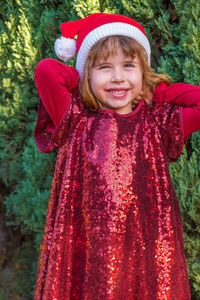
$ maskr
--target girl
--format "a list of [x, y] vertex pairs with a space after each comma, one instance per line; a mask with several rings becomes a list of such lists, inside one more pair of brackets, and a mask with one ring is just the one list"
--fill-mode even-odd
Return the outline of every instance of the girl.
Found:
[[35, 79], [40, 99], [38, 118], [35, 131], [35, 138], [40, 151], [47, 152], [59, 149], [44, 233], [40, 251], [34, 300], [96, 299], [111, 300], [123, 299], [146, 300], [164, 299], [171, 300], [189, 300], [190, 296], [186, 265], [183, 246], [181, 218], [178, 203], [168, 169], [169, 161], [176, 161], [181, 153], [184, 141], [195, 131], [200, 129], [200, 88], [184, 84], [171, 84], [167, 76], [153, 73], [150, 68], [150, 46], [143, 27], [132, 19], [121, 15], [95, 14], [81, 20], [61, 24], [62, 36], [55, 44], [56, 53], [64, 60], [70, 59], [75, 53], [73, 38], [77, 33], [77, 53], [76, 70], [53, 59], [42, 60], [36, 68]]

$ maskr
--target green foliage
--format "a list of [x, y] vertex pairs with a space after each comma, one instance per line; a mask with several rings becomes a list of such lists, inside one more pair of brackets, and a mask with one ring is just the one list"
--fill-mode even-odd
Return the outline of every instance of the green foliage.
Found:
[[[200, 81], [200, 25], [199, 21], [200, 17], [200, 8], [198, 3], [193, 0], [187, 1], [181, 0], [174, 1], [169, 11], [162, 13], [156, 21], [156, 24], [163, 33], [163, 37], [167, 42], [163, 49], [163, 54], [160, 59], [159, 66], [159, 71], [171, 75], [175, 81], [184, 82], [199, 85]], [[200, 163], [199, 159], [200, 155], [200, 132], [196, 132], [187, 146], [188, 154], [185, 150], [177, 163], [171, 165], [171, 171], [177, 194], [180, 201], [180, 205], [183, 223], [185, 249], [188, 266], [191, 289], [192, 299], [200, 299], [200, 261], [199, 257], [200, 249], [200, 220], [199, 216], [200, 210]]]
[[[55, 154], [47, 155], [39, 153], [33, 139], [33, 130], [36, 118], [38, 98], [34, 82], [34, 68], [41, 59], [49, 57], [56, 58], [53, 47], [55, 39], [60, 35], [59, 23], [79, 19], [95, 12], [102, 12], [123, 14], [134, 18], [144, 26], [152, 46], [152, 66], [161, 73], [167, 73], [173, 77], [175, 81], [184, 82], [200, 85], [200, 7], [197, 0], [181, 0], [169, 1], [157, 0], [153, 1], [145, 0], [76, 0], [72, 1], [66, 0], [61, 1], [55, 0], [9, 0], [0, 2], [0, 26], [1, 30], [0, 41], [0, 77], [1, 81], [0, 90], [0, 181], [6, 185], [9, 196], [5, 200], [8, 223], [16, 228], [20, 228], [25, 236], [31, 235], [34, 240], [34, 247], [38, 249], [43, 228], [55, 161]], [[200, 299], [200, 262], [199, 258], [200, 246], [200, 223], [199, 219], [200, 203], [200, 134], [198, 131], [192, 138], [177, 163], [171, 165], [171, 172], [180, 204], [182, 214], [186, 255], [187, 259], [192, 293], [192, 299]], [[35, 262], [36, 258], [33, 250], [31, 260]], [[69, 63], [73, 66], [74, 60]], [[34, 281], [31, 277], [30, 282]]]
[[[37, 148], [33, 136], [27, 140], [26, 145], [22, 154], [20, 163], [21, 167], [21, 171], [24, 176], [17, 184], [16, 182], [15, 190], [6, 198], [7, 212], [7, 216], [15, 215], [15, 220], [10, 220], [9, 225], [19, 226], [20, 224], [22, 232], [27, 233], [31, 231], [38, 234], [42, 232], [46, 214], [46, 210], [49, 197], [50, 188], [52, 180], [53, 173], [55, 160], [53, 154], [48, 155], [40, 153]], [[10, 177], [14, 179], [15, 174], [15, 170], [19, 161], [15, 162], [12, 162], [10, 170]], [[41, 170], [41, 165], [42, 167], [42, 173]]]
[[29, 300], [33, 299], [33, 289], [35, 273], [33, 266], [36, 263], [31, 260], [36, 256], [35, 250], [33, 247], [33, 243], [30, 239], [29, 241], [23, 242], [21, 246], [16, 248], [12, 249], [12, 253], [9, 254], [9, 261], [5, 268], [1, 270], [0, 291], [0, 300], [4, 300], [6, 299], [10, 300], [12, 299]]
[[[200, 66], [199, 52], [200, 46], [200, 21], [199, 23], [200, 15], [200, 10], [199, 3], [194, 0], [186, 1], [182, 0], [173, 1], [173, 7], [171, 15], [167, 14], [163, 15], [163, 17], [159, 17], [156, 23], [158, 27], [162, 30], [164, 25], [165, 37], [168, 42], [164, 48], [164, 54], [161, 59], [161, 64], [162, 66], [159, 70], [163, 72], [167, 72], [172, 75], [175, 81], [184, 82], [199, 85], [200, 83], [200, 76], [199, 72]], [[167, 19], [168, 21], [170, 16], [170, 27], [167, 23]]]
[[200, 220], [199, 216], [200, 208], [200, 201], [199, 197], [200, 193], [200, 162], [199, 158], [200, 150], [200, 133], [194, 133], [191, 141], [193, 150], [191, 155], [188, 160], [188, 155], [185, 148], [180, 158], [176, 164], [171, 164], [171, 173], [175, 187], [177, 195], [180, 201], [180, 207], [182, 215], [184, 236], [184, 241], [188, 267], [189, 273], [189, 278], [191, 285], [191, 289], [194, 299], [200, 299], [200, 262], [199, 258], [200, 242]]

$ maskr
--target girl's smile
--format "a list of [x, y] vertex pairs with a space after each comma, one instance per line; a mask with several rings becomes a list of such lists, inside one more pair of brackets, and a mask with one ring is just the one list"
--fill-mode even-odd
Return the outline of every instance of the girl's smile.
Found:
[[121, 89], [115, 88], [117, 89], [111, 89], [109, 90], [108, 88], [107, 92], [114, 97], [121, 98], [125, 96], [126, 94], [127, 96], [128, 90], [129, 89]]
[[97, 102], [100, 108], [105, 109], [112, 109], [121, 114], [126, 114], [132, 112], [132, 102], [140, 93], [142, 89], [142, 81], [143, 75], [141, 66], [138, 57], [136, 56], [133, 58], [125, 55], [120, 47], [117, 47], [115, 55], [110, 55], [105, 61], [101, 61], [95, 64], [91, 71], [90, 84], [91, 88], [93, 92]]

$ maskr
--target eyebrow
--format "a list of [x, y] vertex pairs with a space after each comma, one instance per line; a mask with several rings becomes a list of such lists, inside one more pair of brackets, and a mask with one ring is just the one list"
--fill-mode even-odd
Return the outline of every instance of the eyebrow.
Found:
[[[126, 59], [125, 57], [125, 61], [124, 59], [123, 63], [132, 63], [139, 64], [139, 61], [134, 60], [136, 59], [136, 56], [132, 58], [131, 57]], [[106, 64], [110, 64], [109, 62], [105, 60], [106, 61], [102, 61], [100, 62], [99, 60], [95, 60], [97, 61], [93, 64], [93, 67], [98, 67]]]
[[124, 60], [124, 62], [132, 63], [135, 62], [134, 58], [131, 60]]
[[98, 62], [98, 61], [94, 63], [93, 67], [97, 67], [107, 64], [108, 64], [110, 63], [105, 61], [103, 62]]
[[129, 56], [126, 61], [126, 58], [125, 61], [132, 62], [130, 61], [135, 61], [137, 59], [136, 56], [132, 57]]

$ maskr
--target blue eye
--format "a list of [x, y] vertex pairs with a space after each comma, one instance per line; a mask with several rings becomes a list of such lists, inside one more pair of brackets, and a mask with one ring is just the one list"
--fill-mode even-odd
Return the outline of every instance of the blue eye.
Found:
[[124, 65], [127, 69], [128, 68], [134, 67], [134, 64], [132, 64], [128, 63]]
[[110, 67], [107, 65], [102, 65], [98, 67], [100, 68], [98, 69], [106, 69]]

